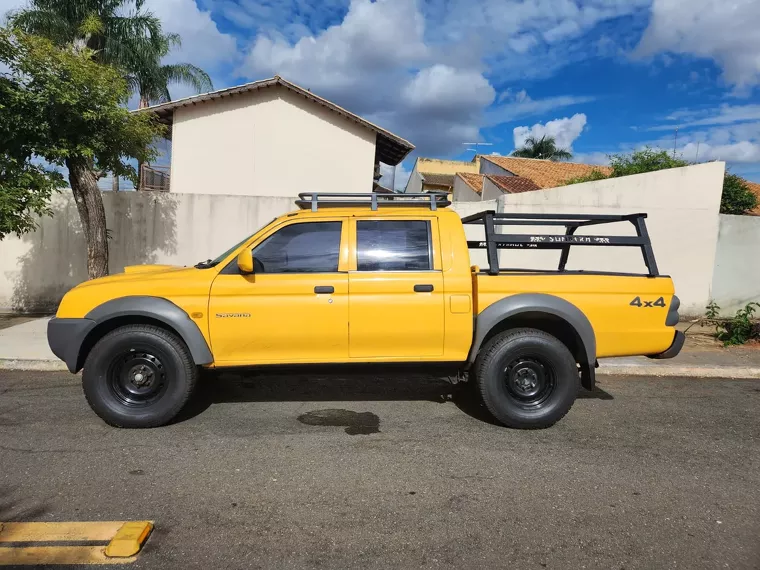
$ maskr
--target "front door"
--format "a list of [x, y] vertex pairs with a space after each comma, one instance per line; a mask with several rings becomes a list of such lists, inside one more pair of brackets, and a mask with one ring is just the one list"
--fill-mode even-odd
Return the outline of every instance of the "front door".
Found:
[[422, 219], [373, 219], [354, 219], [352, 229], [354, 247], [352, 251], [352, 269], [349, 273], [349, 351], [351, 359], [388, 359], [411, 360], [442, 355], [444, 342], [444, 306], [443, 283], [437, 234], [437, 222], [436, 218]]
[[287, 223], [275, 229], [253, 248], [254, 274], [242, 275], [234, 267], [221, 272], [212, 285], [209, 310], [210, 336], [216, 364], [227, 365], [327, 362], [346, 360], [348, 356], [348, 317], [347, 234], [344, 230], [345, 220], [341, 218], [326, 218], [315, 221]]

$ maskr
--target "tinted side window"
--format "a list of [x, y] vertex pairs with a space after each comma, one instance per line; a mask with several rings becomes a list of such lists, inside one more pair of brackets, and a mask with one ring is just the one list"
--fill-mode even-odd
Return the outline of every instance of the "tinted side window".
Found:
[[366, 220], [357, 222], [357, 270], [362, 271], [415, 271], [432, 269], [431, 258], [430, 229], [429, 221], [376, 221]]
[[289, 225], [279, 230], [254, 249], [253, 253], [256, 273], [310, 273], [337, 272], [338, 268], [342, 222], [309, 222]]

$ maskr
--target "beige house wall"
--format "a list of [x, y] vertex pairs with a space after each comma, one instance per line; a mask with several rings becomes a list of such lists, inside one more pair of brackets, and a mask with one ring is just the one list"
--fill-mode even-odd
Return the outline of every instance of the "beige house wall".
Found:
[[376, 134], [368, 129], [283, 88], [270, 88], [175, 110], [172, 136], [171, 191], [184, 194], [212, 194], [295, 197], [299, 192], [310, 191], [333, 192], [372, 192]]

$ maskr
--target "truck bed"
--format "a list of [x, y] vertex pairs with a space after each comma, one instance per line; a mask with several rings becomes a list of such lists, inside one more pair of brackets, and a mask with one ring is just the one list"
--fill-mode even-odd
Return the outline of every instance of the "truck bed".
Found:
[[659, 277], [571, 273], [535, 273], [502, 271], [497, 275], [490, 275], [484, 272], [473, 273], [473, 289], [475, 314], [479, 314], [491, 304], [508, 296], [523, 293], [539, 292], [562, 298], [579, 308], [589, 320], [596, 334], [597, 346], [597, 358], [619, 356], [657, 354], [666, 350], [673, 343], [674, 328], [664, 325], [674, 296], [674, 288], [671, 278], [664, 276]]

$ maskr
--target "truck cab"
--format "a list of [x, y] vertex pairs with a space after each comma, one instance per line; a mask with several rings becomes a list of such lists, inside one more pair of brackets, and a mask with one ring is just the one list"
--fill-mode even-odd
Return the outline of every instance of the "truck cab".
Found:
[[[120, 427], [146, 427], [167, 424], [181, 409], [193, 391], [201, 368], [333, 364], [418, 364], [422, 370], [443, 364], [470, 377], [479, 386], [484, 402], [498, 420], [511, 427], [547, 427], [567, 413], [582, 383], [592, 389], [597, 357], [639, 354], [666, 357], [676, 354], [684, 340], [675, 330], [678, 305], [670, 278], [657, 275], [611, 275], [599, 273], [520, 271], [499, 268], [499, 248], [554, 242], [565, 260], [570, 246], [588, 243], [584, 240], [528, 241], [532, 236], [496, 233], [493, 225], [510, 221], [491, 211], [463, 221], [484, 226], [484, 240], [467, 241], [461, 216], [449, 208], [447, 197], [435, 194], [391, 196], [302, 194], [296, 203], [301, 209], [280, 217], [216, 258], [188, 267], [154, 266], [126, 267], [124, 273], [82, 283], [66, 294], [47, 332], [50, 346], [74, 374], [83, 368], [83, 384], [88, 402], [104, 421]], [[486, 271], [471, 265], [469, 249], [486, 248], [490, 264]], [[604, 222], [585, 215], [577, 219], [563, 219], [571, 236], [581, 227]], [[641, 248], [657, 270], [647, 236], [623, 244]], [[641, 226], [640, 216], [630, 221]]]

